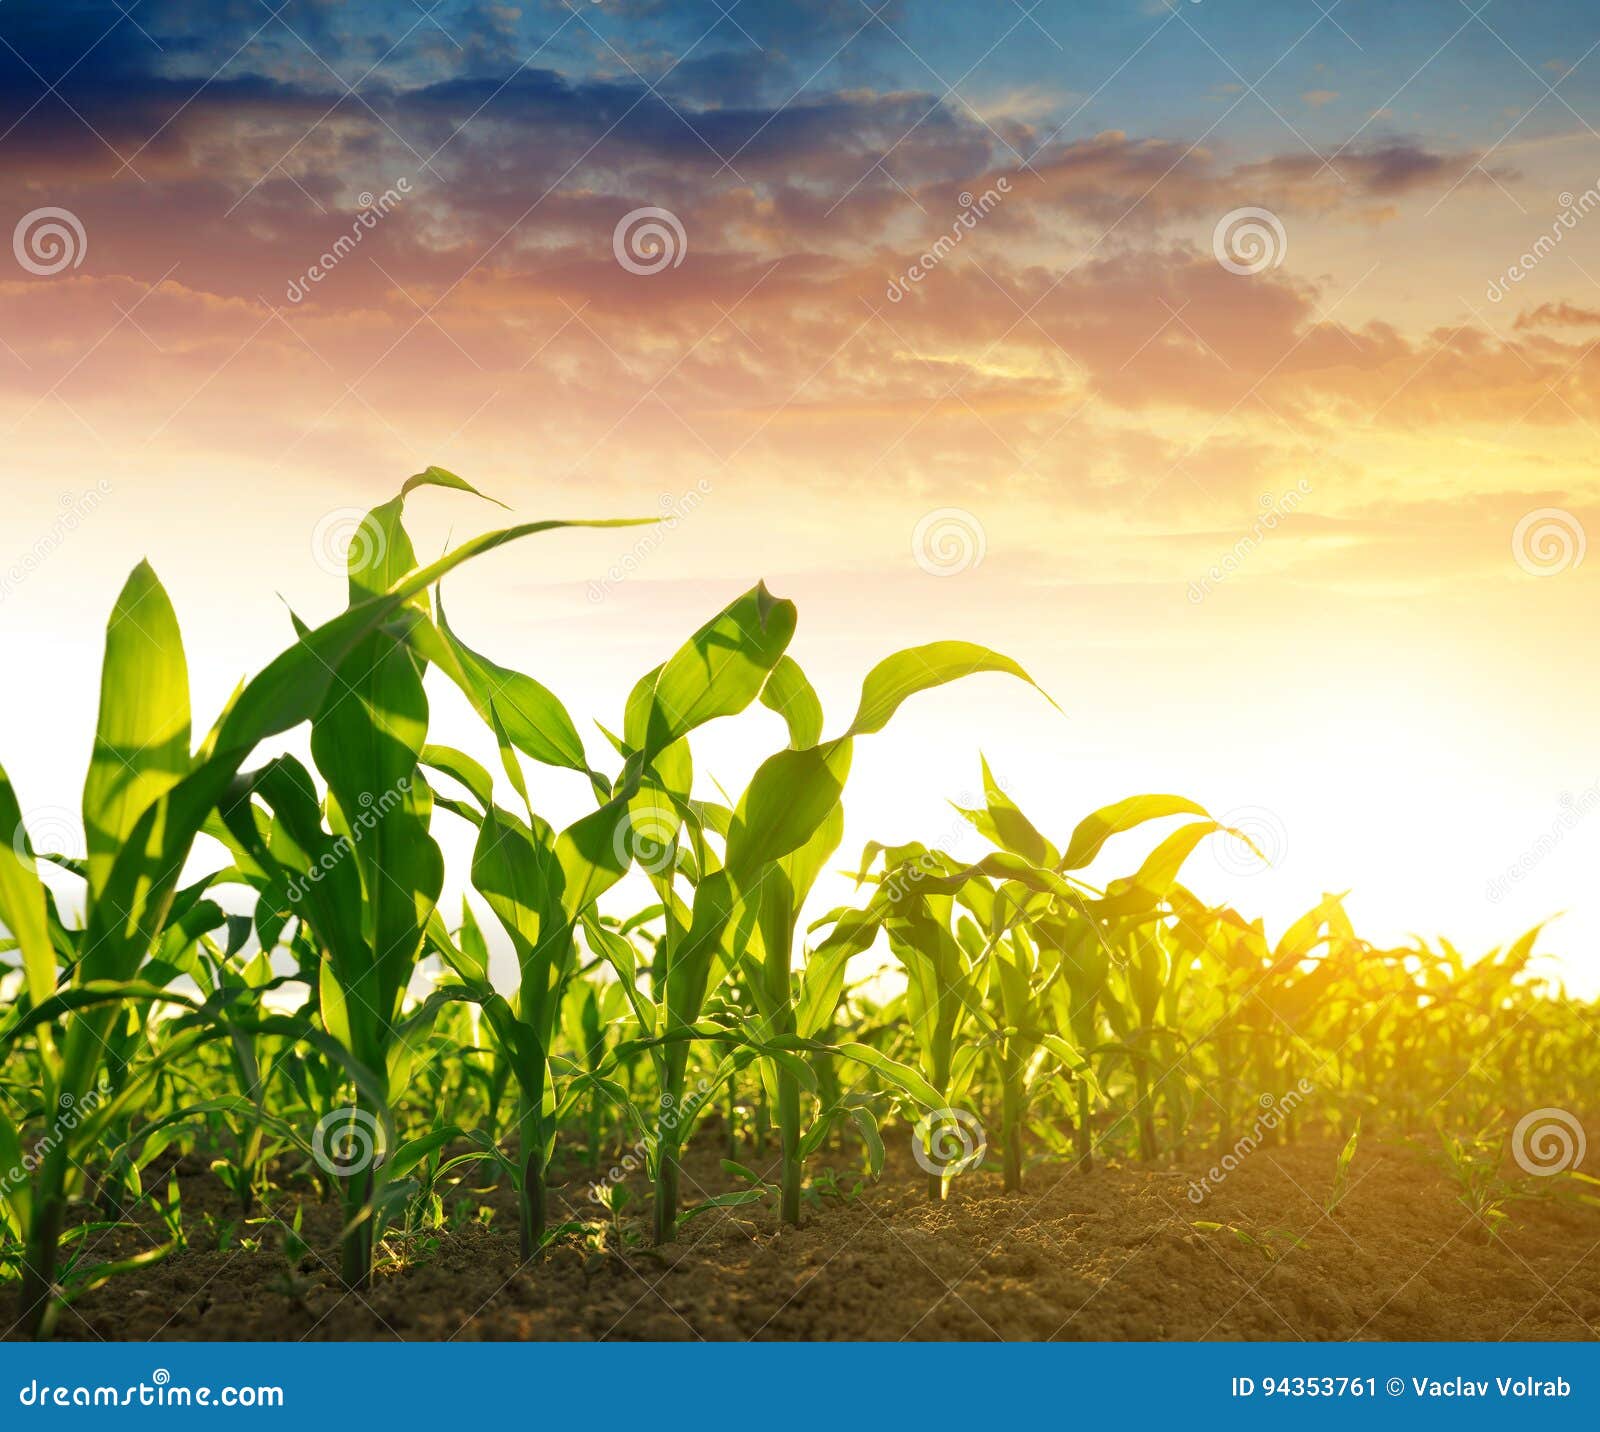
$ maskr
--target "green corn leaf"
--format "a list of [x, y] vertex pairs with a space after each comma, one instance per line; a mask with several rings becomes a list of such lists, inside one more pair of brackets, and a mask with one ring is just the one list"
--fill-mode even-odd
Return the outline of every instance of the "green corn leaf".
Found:
[[1182, 866], [1202, 840], [1214, 833], [1229, 829], [1208, 818], [1185, 825], [1162, 841], [1148, 857], [1133, 877], [1115, 880], [1109, 885], [1104, 899], [1089, 902], [1090, 907], [1101, 919], [1140, 915], [1160, 904], [1174, 886]]
[[[429, 920], [427, 936], [428, 947], [439, 955], [446, 965], [468, 984], [475, 986], [486, 985], [488, 980], [487, 948], [482, 948], [482, 937], [479, 931], [475, 948], [464, 924], [459, 941], [452, 940], [446, 927], [443, 915], [436, 908]], [[471, 911], [463, 901], [466, 920], [471, 920]]]
[[893, 1087], [906, 1095], [918, 1106], [930, 1110], [944, 1107], [948, 1101], [916, 1070], [891, 1058], [872, 1046], [859, 1043], [849, 1042], [834, 1046], [840, 1055], [871, 1069]]
[[768, 758], [757, 771], [740, 802], [728, 837], [727, 868], [736, 889], [749, 889], [764, 866], [797, 850], [813, 835], [841, 799], [851, 763], [852, 744], [848, 739], [797, 750], [783, 750]]
[[190, 704], [187, 665], [177, 619], [168, 596], [148, 563], [139, 563], [120, 593], [107, 628], [98, 720], [91, 763], [83, 794], [83, 818], [87, 844], [89, 896], [93, 902], [104, 892], [115, 858], [143, 813], [175, 786], [190, 770]]
[[1039, 866], [1052, 865], [1058, 857], [1055, 849], [999, 786], [985, 757], [980, 757], [983, 783], [987, 811], [1003, 849], [1019, 855]]
[[861, 1106], [854, 1106], [849, 1111], [850, 1118], [856, 1126], [867, 1153], [869, 1172], [874, 1179], [880, 1176], [886, 1160], [886, 1155], [876, 1117], [871, 1109]]
[[50, 937], [47, 900], [28, 841], [24, 821], [15, 793], [4, 769], [0, 767], [0, 919], [15, 939], [20, 950], [29, 995], [36, 1004], [47, 998], [55, 988], [56, 955]]
[[562, 870], [561, 904], [569, 922], [573, 923], [627, 872], [630, 862], [631, 838], [651, 821], [664, 822], [655, 835], [664, 835], [666, 824], [676, 830], [676, 814], [663, 804], [664, 798], [650, 786], [631, 795], [617, 796], [564, 830], [556, 839], [553, 853]]
[[261, 741], [310, 720], [324, 702], [333, 674], [358, 643], [416, 597], [468, 560], [529, 536], [557, 530], [580, 528], [617, 528], [641, 525], [651, 519], [617, 519], [585, 521], [540, 521], [494, 531], [466, 541], [432, 563], [407, 575], [383, 595], [352, 606], [339, 616], [303, 636], [242, 688], [209, 744], [220, 757], [234, 751], [247, 752]]
[[714, 718], [740, 713], [756, 698], [793, 637], [797, 615], [793, 603], [773, 597], [763, 584], [746, 593], [700, 629], [675, 655], [637, 686], [628, 701], [623, 738], [630, 749], [643, 752], [647, 762], [693, 730]]
[[647, 1037], [653, 1035], [659, 1030], [659, 1018], [657, 1008], [638, 987], [639, 975], [634, 947], [626, 938], [602, 927], [597, 920], [591, 918], [585, 921], [585, 934], [590, 946], [602, 955], [612, 967], [637, 1021]]
[[761, 692], [761, 704], [783, 717], [789, 731], [791, 748], [801, 748], [816, 745], [822, 739], [823, 713], [819, 698], [798, 664], [786, 654], [774, 666]]
[[473, 758], [452, 747], [429, 743], [423, 747], [420, 754], [420, 763], [428, 768], [439, 771], [453, 779], [472, 793], [482, 810], [487, 810], [493, 803], [493, 780], [488, 770]]
[[942, 641], [903, 650], [879, 662], [864, 680], [858, 711], [845, 736], [857, 736], [881, 731], [908, 696], [972, 675], [987, 672], [1009, 674], [1038, 688], [1024, 669], [1016, 662], [980, 645], [961, 641]]
[[[376, 1008], [376, 991], [363, 985], [364, 974], [372, 965], [362, 925], [361, 882], [348, 842], [325, 831], [315, 789], [308, 771], [292, 758], [282, 757], [236, 783], [222, 807], [223, 818], [237, 841], [289, 891], [291, 908], [314, 929], [340, 986], [348, 993], [357, 991]], [[251, 799], [259, 794], [274, 815], [269, 839], [263, 840]]]
[[802, 978], [801, 994], [796, 1009], [796, 1030], [803, 1037], [816, 1037], [832, 1022], [842, 993], [847, 966], [853, 952], [848, 943], [840, 942], [813, 953], [806, 963]]
[[[200, 765], [143, 813], [116, 854], [102, 894], [92, 905], [83, 945], [89, 953], [86, 976], [128, 976], [161, 927], [167, 903], [196, 834], [221, 799], [248, 754], [259, 743], [309, 720], [322, 708], [337, 669], [353, 650], [407, 603], [466, 561], [527, 536], [573, 527], [624, 527], [640, 524], [636, 519], [592, 522], [547, 521], [524, 524], [473, 538], [428, 566], [410, 574], [383, 596], [364, 601], [302, 637], [241, 689], [204, 745]], [[91, 1030], [79, 1041], [85, 1049], [95, 1036]]]
[[485, 494], [464, 479], [449, 471], [435, 465], [431, 465], [422, 472], [414, 475], [405, 482], [399, 495], [402, 499], [421, 487], [430, 486], [462, 491], [509, 511], [507, 505]]
[[708, 1197], [677, 1215], [677, 1224], [681, 1228], [706, 1212], [733, 1207], [743, 1206], [762, 1201], [769, 1196], [768, 1190], [764, 1187], [757, 1189], [741, 1190]]
[[443, 856], [428, 830], [431, 796], [419, 773], [419, 756], [426, 742], [428, 703], [413, 656], [407, 646], [380, 632], [359, 645], [340, 668], [337, 686], [312, 725], [311, 749], [336, 804], [348, 855], [362, 878], [364, 930], [372, 972], [340, 970], [341, 981], [355, 973], [360, 987], [345, 987], [352, 1000], [368, 1003], [380, 1027], [392, 1019], [421, 948], [429, 918], [444, 884]]
[[1092, 863], [1108, 839], [1148, 821], [1176, 815], [1196, 815], [1209, 820], [1209, 812], [1192, 801], [1173, 795], [1139, 795], [1111, 804], [1092, 813], [1075, 828], [1057, 868], [1063, 871], [1081, 869]]
[[452, 1125], [432, 1130], [428, 1133], [403, 1144], [385, 1159], [385, 1173], [387, 1178], [394, 1180], [402, 1178], [424, 1161], [453, 1141], [468, 1139], [467, 1131]]
[[330, 960], [324, 960], [319, 966], [319, 1006], [323, 1027], [332, 1038], [345, 1048], [354, 1049], [355, 1045], [344, 990]]
[[[0, 1107], [0, 1170], [8, 1174], [25, 1168], [23, 1161], [24, 1155], [17, 1128], [7, 1111]], [[30, 1222], [32, 1201], [29, 1180], [8, 1178], [4, 1198], [0, 1200], [0, 1211], [7, 1205], [18, 1221], [19, 1226], [15, 1231], [26, 1229]]]
[[421, 653], [453, 679], [486, 722], [492, 703], [511, 743], [522, 753], [543, 764], [590, 774], [582, 742], [567, 710], [557, 696], [533, 678], [497, 664], [468, 647], [448, 624], [440, 591], [436, 595], [437, 624], [419, 623], [410, 638]]

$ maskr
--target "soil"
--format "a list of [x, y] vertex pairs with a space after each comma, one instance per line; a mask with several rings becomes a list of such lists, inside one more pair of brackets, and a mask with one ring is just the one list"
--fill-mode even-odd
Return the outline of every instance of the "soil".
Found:
[[[1005, 1195], [998, 1172], [969, 1171], [952, 1182], [948, 1202], [929, 1203], [926, 1178], [906, 1156], [853, 1196], [809, 1199], [800, 1228], [782, 1227], [768, 1204], [710, 1209], [688, 1222], [675, 1246], [647, 1247], [648, 1188], [639, 1180], [617, 1228], [561, 1238], [536, 1265], [519, 1266], [513, 1204], [504, 1189], [466, 1195], [449, 1229], [389, 1247], [370, 1290], [349, 1294], [337, 1280], [338, 1209], [309, 1199], [301, 1209], [306, 1250], [291, 1267], [276, 1227], [244, 1224], [201, 1159], [178, 1163], [188, 1249], [85, 1294], [61, 1316], [58, 1338], [97, 1340], [733, 1340], [1060, 1340], [1589, 1339], [1600, 1337], [1600, 1205], [1556, 1195], [1510, 1202], [1498, 1237], [1459, 1201], [1447, 1171], [1424, 1150], [1362, 1144], [1337, 1210], [1326, 1212], [1338, 1148], [1331, 1144], [1258, 1149], [1197, 1204], [1187, 1194], [1209, 1158], [1160, 1167], [1102, 1164], [1087, 1172], [1048, 1164], [1029, 1169], [1023, 1193]], [[685, 1202], [730, 1188], [714, 1147], [693, 1150], [685, 1168]], [[550, 1222], [603, 1219], [581, 1174], [551, 1194]], [[104, 1235], [94, 1257], [124, 1256], [165, 1237], [157, 1223]], [[290, 1220], [296, 1199], [283, 1194], [272, 1211]], [[839, 1192], [854, 1192], [856, 1177], [840, 1174]]]

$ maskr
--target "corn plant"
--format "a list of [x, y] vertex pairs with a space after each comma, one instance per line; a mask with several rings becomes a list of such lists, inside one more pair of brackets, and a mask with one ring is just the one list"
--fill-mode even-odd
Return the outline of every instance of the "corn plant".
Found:
[[[18, 834], [0, 845], [0, 916], [17, 942], [26, 982], [27, 1004], [0, 1034], [7, 1042], [31, 1035], [39, 1063], [39, 1120], [81, 1106], [105, 1072], [111, 1039], [130, 1002], [161, 993], [136, 978], [183, 910], [179, 881], [194, 841], [211, 813], [226, 801], [245, 761], [260, 742], [317, 717], [353, 659], [438, 578], [476, 554], [561, 524], [538, 523], [491, 533], [464, 544], [426, 568], [399, 574], [385, 589], [370, 588], [342, 614], [314, 630], [302, 628], [297, 641], [238, 691], [198, 749], [192, 752], [187, 667], [176, 615], [153, 570], [142, 563], [128, 579], [108, 623], [98, 725], [84, 797], [86, 911], [82, 930], [69, 933], [53, 920], [12, 786], [0, 771], [0, 827]], [[82, 1180], [82, 1156], [123, 1112], [134, 1105], [159, 1066], [152, 1062], [62, 1136], [52, 1137], [26, 1192], [11, 1200], [24, 1237], [20, 1325], [35, 1335], [49, 1331], [57, 1312], [57, 1254], [69, 1197]], [[0, 1155], [20, 1156], [21, 1132], [7, 1119], [0, 1127]], [[406, 484], [464, 487], [460, 479], [432, 468]], [[177, 1058], [205, 1036], [197, 1030], [190, 1041], [169, 1045], [164, 1058]]]
[[[1523, 1188], [1502, 1179], [1503, 1129], [1518, 1110], [1592, 1110], [1596, 1013], [1539, 973], [1539, 929], [1480, 956], [1442, 939], [1391, 946], [1364, 940], [1333, 893], [1270, 938], [1263, 920], [1197, 899], [1179, 877], [1218, 823], [1182, 796], [1139, 795], [1092, 812], [1059, 838], [1004, 791], [984, 762], [982, 803], [960, 813], [990, 848], [974, 861], [910, 836], [860, 853], [857, 901], [806, 920], [824, 872], [842, 860], [843, 796], [859, 740], [883, 731], [907, 697], [983, 670], [1026, 680], [1024, 669], [984, 647], [946, 641], [897, 653], [870, 670], [851, 720], [831, 739], [818, 695], [790, 651], [798, 613], [759, 585], [730, 603], [639, 681], [592, 759], [567, 708], [549, 687], [471, 647], [446, 617], [441, 581], [476, 554], [575, 523], [537, 522], [490, 532], [420, 565], [404, 528], [406, 499], [425, 486], [477, 496], [459, 477], [429, 468], [367, 517], [340, 615], [312, 626], [236, 693], [197, 743], [178, 617], [150, 568], [135, 569], [110, 616], [80, 859], [37, 854], [15, 789], [0, 773], [0, 1279], [17, 1282], [19, 1332], [47, 1336], [73, 1298], [137, 1264], [207, 1248], [252, 1253], [275, 1241], [294, 1265], [316, 1253], [283, 1200], [309, 1193], [339, 1202], [340, 1276], [360, 1288], [482, 1216], [486, 1182], [515, 1192], [523, 1260], [559, 1239], [579, 1240], [589, 1255], [676, 1237], [685, 1220], [734, 1205], [793, 1224], [821, 1200], [867, 1198], [897, 1119], [926, 1167], [929, 1198], [948, 1197], [956, 1169], [934, 1145], [940, 1117], [978, 1111], [999, 1142], [999, 1183], [1018, 1192], [1040, 1159], [1090, 1174], [1099, 1155], [1185, 1162], [1196, 1150], [1317, 1137], [1339, 1149], [1326, 1211], [1340, 1210], [1359, 1138], [1437, 1137], [1467, 1205], [1494, 1232]], [[758, 706], [782, 719], [787, 739], [735, 797], [715, 786], [711, 723], [754, 719]], [[686, 1154], [703, 1118], [725, 1110], [720, 1151], [737, 1187], [682, 1196]], [[560, 831], [539, 815], [527, 762], [581, 784], [593, 808]], [[463, 691], [482, 724], [462, 750], [429, 739], [430, 684]], [[440, 822], [463, 819], [474, 837], [464, 906], [446, 915]], [[187, 1206], [171, 1160], [198, 1154], [231, 1198], [223, 1214]], [[589, 1175], [595, 1217], [547, 1225], [546, 1202], [576, 1168]], [[347, 1132], [366, 1133], [384, 1153], [347, 1169], [324, 1155]], [[510, 987], [491, 978], [486, 909], [516, 960]], [[649, 1229], [630, 1217], [625, 1174], [641, 1169], [653, 1186]], [[304, 727], [311, 760], [254, 758], [262, 744]], [[159, 1242], [131, 1260], [103, 1250], [134, 1219]], [[857, 959], [882, 947], [904, 979], [861, 979]], [[220, 840], [231, 864], [192, 870], [200, 834]], [[1177, 821], [1120, 867], [1111, 863], [1155, 821]], [[777, 1136], [777, 1182], [757, 1170], [771, 1125]], [[1293, 1242], [1232, 1230], [1274, 1257]], [[1576, 1173], [1557, 1192], [1585, 1198]]]
[[[793, 1051], [803, 1046], [792, 1019], [789, 969], [800, 896], [837, 843], [837, 820], [857, 738], [882, 731], [907, 697], [982, 671], [1007, 674], [1032, 684], [1025, 671], [1010, 659], [968, 642], [940, 642], [903, 651], [881, 661], [865, 677], [855, 716], [841, 736], [823, 742], [820, 704], [794, 663], [777, 666], [764, 702], [786, 715], [791, 741], [759, 767], [731, 815], [721, 868], [701, 877], [686, 924], [669, 925], [664, 1035], [667, 1044], [665, 1097], [681, 1103], [689, 1041], [706, 1033], [698, 1027], [708, 990], [761, 939], [761, 962], [751, 975], [763, 1009], [762, 1029], [734, 1034], [731, 1039], [775, 1062], [783, 1169], [783, 1215], [797, 1223], [802, 1178], [800, 1089], [815, 1081]], [[664, 1139], [666, 1176], [657, 1182], [656, 1238], [663, 1241], [676, 1235], [677, 1145]], [[846, 1043], [837, 1052], [897, 1082], [910, 1098], [930, 1098], [928, 1086], [869, 1047]]]

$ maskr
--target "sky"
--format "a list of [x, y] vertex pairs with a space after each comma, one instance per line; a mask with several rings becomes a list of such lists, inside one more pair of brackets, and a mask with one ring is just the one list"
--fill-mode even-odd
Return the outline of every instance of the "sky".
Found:
[[[1271, 867], [1217, 843], [1185, 871], [1194, 890], [1281, 928], [1326, 891], [1345, 891], [1359, 930], [1380, 944], [1439, 934], [1478, 954], [1549, 918], [1547, 974], [1600, 990], [1600, 763], [1593, 728], [1599, 525], [1600, 14], [1588, 5], [1311, 0], [1005, 0], [969, 7], [910, 0], [600, 0], [596, 3], [4, 2], [0, 18], [0, 288], [0, 754], [33, 824], [67, 847], [90, 743], [103, 621], [129, 568], [148, 556], [184, 622], [200, 723], [290, 638], [288, 611], [324, 618], [341, 604], [340, 560], [359, 515], [428, 463], [457, 471], [526, 518], [663, 515], [653, 536], [557, 532], [495, 553], [449, 580], [451, 621], [473, 646], [555, 688], [577, 717], [615, 724], [631, 683], [757, 579], [800, 605], [796, 654], [840, 730], [870, 664], [901, 645], [960, 636], [1014, 655], [1059, 705], [995, 676], [920, 698], [856, 756], [845, 844], [917, 837], [977, 855], [948, 802], [972, 803], [982, 750], [1002, 785], [1058, 840], [1089, 809], [1137, 791], [1184, 793], [1255, 837]], [[698, 769], [733, 790], [784, 736], [758, 712], [707, 730]], [[409, 510], [419, 549], [432, 553], [504, 516], [457, 493], [421, 493]], [[436, 692], [436, 734], [489, 756], [462, 702]], [[535, 792], [557, 819], [582, 813], [586, 791], [540, 773]]]

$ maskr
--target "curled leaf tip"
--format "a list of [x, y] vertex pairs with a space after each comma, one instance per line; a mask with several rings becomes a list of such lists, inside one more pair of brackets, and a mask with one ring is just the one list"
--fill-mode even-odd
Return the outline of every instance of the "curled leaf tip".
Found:
[[505, 510], [511, 510], [508, 505], [480, 490], [456, 474], [437, 465], [430, 464], [422, 471], [411, 476], [402, 487], [400, 495], [402, 499], [421, 486], [437, 486], [466, 492]]

